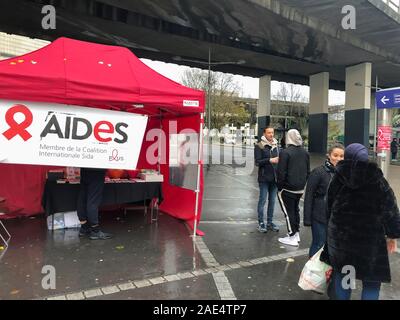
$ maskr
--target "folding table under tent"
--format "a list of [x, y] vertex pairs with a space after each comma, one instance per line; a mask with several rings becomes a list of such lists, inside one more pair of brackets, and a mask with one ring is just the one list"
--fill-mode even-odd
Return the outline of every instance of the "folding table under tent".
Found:
[[[200, 234], [197, 226], [201, 216], [203, 190], [202, 141], [203, 116], [205, 99], [204, 92], [183, 86], [159, 74], [144, 64], [128, 48], [86, 42], [65, 38], [60, 38], [40, 49], [22, 56], [0, 61], [0, 99], [16, 101], [46, 102], [80, 106], [144, 114], [149, 117], [145, 134], [153, 128], [162, 128], [167, 136], [164, 154], [159, 153], [157, 157], [166, 159], [166, 163], [156, 164], [149, 164], [146, 158], [146, 150], [155, 141], [143, 141], [137, 168], [159, 169], [165, 178], [162, 184], [164, 198], [159, 209], [174, 217], [185, 220], [189, 226]], [[6, 199], [10, 212], [19, 212], [15, 215], [30, 215], [42, 213], [41, 198], [45, 182], [45, 175], [50, 168], [46, 166], [12, 164], [2, 163], [0, 167], [0, 195]], [[198, 154], [196, 188], [190, 189], [180, 187], [169, 183], [169, 121], [176, 121], [177, 132], [188, 129], [198, 135]]]

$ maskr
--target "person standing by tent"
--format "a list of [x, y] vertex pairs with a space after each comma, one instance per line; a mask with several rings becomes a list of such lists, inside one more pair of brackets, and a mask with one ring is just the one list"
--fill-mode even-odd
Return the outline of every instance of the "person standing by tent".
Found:
[[393, 138], [393, 139], [390, 146], [391, 152], [392, 157], [391, 158], [392, 160], [396, 160], [397, 159], [398, 147], [398, 143], [396, 138]]
[[104, 232], [100, 230], [99, 223], [98, 211], [102, 198], [106, 170], [104, 169], [81, 168], [80, 189], [77, 208], [77, 212], [81, 225], [79, 236], [87, 236], [92, 240], [103, 240], [112, 238], [112, 235]]
[[[259, 190], [260, 190], [257, 210], [258, 212], [258, 231], [266, 233], [269, 229], [278, 233], [279, 229], [273, 222], [273, 217], [276, 195], [277, 195], [276, 174], [279, 152], [277, 140], [274, 137], [274, 129], [270, 127], [265, 128], [260, 142], [255, 146], [254, 150], [255, 164], [259, 167], [258, 176]], [[267, 225], [265, 225], [264, 218], [264, 206], [268, 198], [267, 221]]]
[[305, 185], [310, 172], [310, 158], [308, 153], [302, 146], [303, 142], [299, 131], [295, 129], [292, 129], [288, 131], [286, 138], [286, 148], [280, 154], [278, 165], [277, 177], [278, 193], [278, 198], [286, 219], [288, 231], [287, 237], [279, 238], [279, 242], [287, 245], [298, 246], [300, 241], [299, 228], [300, 230], [300, 217], [299, 202], [304, 190]]
[[[387, 253], [396, 252], [397, 246], [396, 239], [400, 238], [400, 215], [395, 196], [383, 174], [376, 164], [368, 161], [368, 149], [359, 143], [351, 144], [345, 149], [344, 160], [338, 163], [335, 175], [332, 180], [328, 191], [327, 212], [329, 221], [328, 226], [327, 242], [321, 255], [320, 260], [329, 264], [334, 268], [329, 292], [334, 292], [334, 299], [349, 300], [351, 295], [351, 288], [344, 288], [343, 279], [348, 274], [350, 265], [354, 277], [363, 283], [362, 300], [375, 300], [379, 298], [381, 282], [391, 283], [390, 267]], [[342, 268], [346, 266], [347, 270]]]
[[343, 160], [344, 156], [344, 147], [340, 144], [334, 144], [328, 151], [327, 158], [323, 164], [312, 171], [307, 181], [304, 202], [304, 226], [311, 227], [312, 237], [312, 241], [309, 252], [309, 257], [311, 257], [321, 249], [326, 241], [327, 218], [326, 209], [326, 196], [329, 184], [335, 172], [335, 168], [339, 161]]

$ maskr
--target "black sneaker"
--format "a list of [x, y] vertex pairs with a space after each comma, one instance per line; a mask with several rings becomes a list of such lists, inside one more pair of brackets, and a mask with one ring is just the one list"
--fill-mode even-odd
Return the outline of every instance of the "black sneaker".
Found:
[[89, 236], [91, 231], [90, 229], [91, 228], [86, 225], [88, 224], [84, 224], [82, 225], [81, 226], [79, 231], [79, 235], [80, 237]]
[[100, 230], [91, 230], [90, 233], [89, 238], [92, 240], [105, 240], [110, 239], [114, 236], [112, 234], [103, 232]]
[[279, 232], [279, 227], [273, 223], [268, 223], [267, 225], [267, 229], [272, 231], [275, 232]]
[[259, 224], [257, 228], [258, 231], [262, 233], [267, 233], [267, 229], [264, 223], [259, 223]]

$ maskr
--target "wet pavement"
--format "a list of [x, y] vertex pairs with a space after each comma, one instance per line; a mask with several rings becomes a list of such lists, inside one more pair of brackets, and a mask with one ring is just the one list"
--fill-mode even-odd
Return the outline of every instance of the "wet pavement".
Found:
[[[101, 219], [104, 229], [116, 235], [114, 239], [105, 241], [95, 241], [79, 238], [77, 230], [47, 231], [43, 217], [6, 220], [5, 224], [12, 235], [9, 249], [0, 251], [0, 295], [0, 299], [104, 299], [193, 300], [202, 299], [301, 300], [326, 300], [326, 296], [304, 291], [297, 286], [299, 275], [307, 259], [311, 236], [309, 228], [302, 228], [299, 248], [283, 246], [278, 242], [278, 238], [287, 234], [283, 215], [276, 202], [275, 221], [281, 228], [280, 233], [270, 232], [263, 234], [257, 231], [256, 210], [258, 195], [256, 171], [242, 165], [224, 165], [213, 165], [205, 174], [205, 189], [202, 220], [199, 227], [206, 235], [194, 243], [189, 230], [183, 222], [167, 215], [160, 214], [158, 222], [152, 224], [149, 214], [145, 215], [142, 209], [129, 211], [126, 216], [120, 211], [102, 212]], [[400, 299], [400, 253], [390, 256], [393, 282], [382, 286], [381, 299]], [[47, 265], [54, 266], [56, 273], [56, 289], [42, 289], [42, 268]], [[400, 171], [393, 171], [389, 180], [396, 185], [396, 191], [400, 184]], [[320, 165], [322, 157], [312, 157], [312, 166]], [[358, 299], [360, 294], [358, 288], [352, 298]]]

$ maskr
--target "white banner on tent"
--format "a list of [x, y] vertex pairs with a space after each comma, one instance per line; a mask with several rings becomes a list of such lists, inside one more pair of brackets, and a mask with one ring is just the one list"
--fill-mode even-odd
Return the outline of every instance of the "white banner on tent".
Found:
[[0, 100], [0, 161], [5, 163], [66, 166], [97, 168], [135, 169], [137, 164], [147, 123], [147, 116], [107, 110], [58, 104], [23, 102]]

